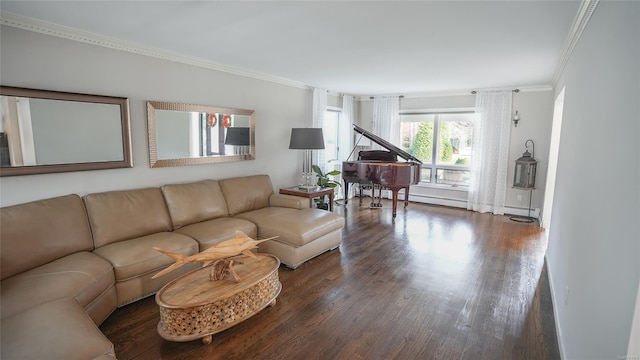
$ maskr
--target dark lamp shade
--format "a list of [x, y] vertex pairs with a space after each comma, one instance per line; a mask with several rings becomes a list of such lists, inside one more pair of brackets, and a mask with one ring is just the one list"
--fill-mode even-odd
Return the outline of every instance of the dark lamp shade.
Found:
[[304, 150], [323, 149], [325, 148], [324, 144], [323, 133], [322, 128], [292, 128], [289, 149], [300, 149]]
[[230, 127], [225, 130], [226, 132], [225, 145], [244, 146], [250, 146], [250, 127]]

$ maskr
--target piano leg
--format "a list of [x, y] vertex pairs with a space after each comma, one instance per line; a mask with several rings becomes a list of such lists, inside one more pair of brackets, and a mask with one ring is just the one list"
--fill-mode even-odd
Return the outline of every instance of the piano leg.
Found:
[[398, 194], [399, 189], [392, 189], [392, 204], [393, 209], [392, 214], [392, 219], [395, 219], [396, 215], [397, 206]]

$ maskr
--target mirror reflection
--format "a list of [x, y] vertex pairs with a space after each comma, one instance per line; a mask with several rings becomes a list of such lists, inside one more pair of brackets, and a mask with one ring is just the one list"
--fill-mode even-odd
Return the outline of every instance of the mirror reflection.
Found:
[[152, 101], [147, 102], [149, 133], [150, 163], [151, 167], [159, 167], [188, 165], [234, 161], [251, 160], [255, 159], [254, 132], [254, 111], [250, 110]]
[[0, 123], [0, 175], [5, 176], [127, 167], [132, 167], [129, 134], [128, 103], [127, 98], [120, 98], [7, 87], [1, 87], [0, 98], [0, 112], [2, 117]]

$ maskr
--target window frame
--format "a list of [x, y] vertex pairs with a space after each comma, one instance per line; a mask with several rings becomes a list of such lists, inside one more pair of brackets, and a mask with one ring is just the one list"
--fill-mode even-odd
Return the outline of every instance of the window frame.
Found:
[[[458, 109], [441, 109], [419, 110], [408, 110], [400, 111], [400, 126], [406, 121], [403, 117], [414, 115], [434, 115], [433, 126], [433, 143], [436, 145], [432, 147], [432, 153], [431, 162], [425, 162], [421, 165], [421, 169], [430, 169], [430, 178], [427, 180], [420, 180], [419, 186], [447, 189], [451, 189], [468, 190], [469, 185], [461, 184], [452, 184], [438, 183], [438, 170], [443, 170], [466, 171], [471, 172], [471, 165], [438, 164], [437, 158], [439, 143], [441, 142], [434, 139], [439, 139], [440, 133], [440, 124], [445, 120], [441, 120], [439, 115], [471, 114], [475, 114], [475, 108], [462, 108]], [[476, 125], [474, 120], [474, 132]]]

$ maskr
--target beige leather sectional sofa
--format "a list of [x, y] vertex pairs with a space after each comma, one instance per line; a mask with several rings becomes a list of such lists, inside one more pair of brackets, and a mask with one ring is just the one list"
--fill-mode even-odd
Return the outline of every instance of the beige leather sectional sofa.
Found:
[[287, 266], [294, 268], [312, 257], [340, 246], [344, 217], [321, 210], [311, 209], [307, 199], [274, 193], [272, 183], [267, 175], [252, 176], [166, 185], [160, 187], [89, 194], [83, 197], [70, 195], [2, 208], [0, 218], [0, 249], [1, 271], [0, 314], [1, 328], [0, 359], [115, 359], [113, 344], [97, 328], [115, 309], [155, 293], [165, 284], [200, 264], [191, 264], [159, 278], [151, 279], [154, 274], [172, 263], [172, 259], [154, 250], [159, 247], [186, 255], [191, 255], [234, 236], [237, 229], [255, 238], [280, 237], [260, 245], [259, 251], [274, 254]]

